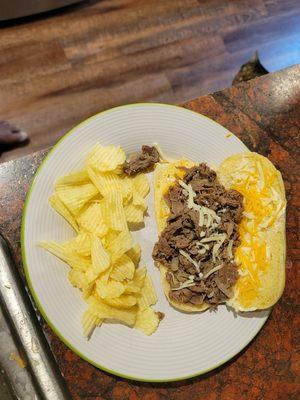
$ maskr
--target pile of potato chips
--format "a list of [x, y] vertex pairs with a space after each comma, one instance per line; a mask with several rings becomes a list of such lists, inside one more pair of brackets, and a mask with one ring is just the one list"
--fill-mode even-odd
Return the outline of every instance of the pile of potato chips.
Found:
[[104, 147], [97, 143], [88, 156], [85, 169], [60, 178], [55, 182], [55, 192], [49, 199], [51, 206], [69, 222], [78, 235], [63, 244], [47, 241], [38, 244], [71, 266], [68, 276], [71, 284], [81, 290], [88, 307], [82, 318], [83, 332], [89, 338], [95, 327], [101, 325], [104, 320], [111, 319], [118, 320], [149, 335], [155, 331], [159, 323], [159, 315], [150, 306], [157, 302], [157, 297], [145, 267], [138, 267], [141, 253], [140, 245], [134, 244], [129, 228], [138, 228], [143, 222], [144, 214], [147, 208], [145, 198], [149, 191], [149, 186], [146, 176], [142, 173], [131, 178], [123, 173], [122, 165], [125, 161], [125, 152], [119, 147], [110, 146]]

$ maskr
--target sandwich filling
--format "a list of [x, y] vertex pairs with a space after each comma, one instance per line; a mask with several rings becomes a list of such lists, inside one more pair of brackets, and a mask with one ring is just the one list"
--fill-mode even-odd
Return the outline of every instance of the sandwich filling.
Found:
[[145, 172], [150, 168], [154, 166], [154, 164], [160, 161], [160, 155], [156, 147], [152, 146], [143, 145], [141, 151], [130, 154], [128, 158], [124, 163], [123, 172], [128, 175], [134, 175], [140, 172]]
[[166, 278], [170, 286], [169, 297], [173, 301], [199, 306], [204, 303], [215, 306], [228, 300], [233, 294], [233, 288], [238, 278], [238, 267], [234, 259], [235, 252], [240, 243], [239, 238], [239, 225], [242, 219], [243, 211], [243, 196], [237, 191], [232, 189], [228, 190], [218, 182], [216, 173], [205, 164], [203, 163], [191, 168], [180, 167], [185, 173], [182, 179], [178, 178], [165, 194], [164, 198], [169, 208], [170, 212], [166, 225], [153, 249], [153, 259], [167, 268]]

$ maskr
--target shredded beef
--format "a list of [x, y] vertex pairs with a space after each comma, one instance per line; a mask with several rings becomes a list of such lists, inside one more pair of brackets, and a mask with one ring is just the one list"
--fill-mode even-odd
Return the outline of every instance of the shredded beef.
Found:
[[[243, 196], [235, 190], [227, 190], [218, 182], [216, 173], [205, 164], [202, 163], [189, 169], [184, 167], [185, 175], [183, 179], [184, 183], [191, 186], [196, 195], [193, 200], [195, 204], [208, 208], [216, 213], [217, 223], [199, 226], [199, 211], [195, 208], [189, 208], [187, 193], [178, 181], [170, 188], [165, 196], [165, 200], [170, 210], [170, 215], [167, 220], [167, 224], [153, 250], [153, 258], [168, 268], [166, 278], [170, 285], [169, 298], [178, 302], [199, 305], [205, 302], [212, 307], [224, 302], [232, 296], [232, 289], [238, 278], [237, 264], [230, 257], [228, 246], [232, 240], [232, 255], [240, 243], [238, 227], [242, 217], [243, 209]], [[212, 241], [203, 243], [200, 241], [213, 235], [220, 235], [225, 238], [218, 251], [215, 259], [213, 259], [213, 249], [216, 242]], [[186, 255], [192, 258], [198, 265], [198, 270]], [[178, 290], [174, 290], [187, 282], [189, 286]]]
[[159, 162], [160, 157], [158, 152], [156, 148], [154, 147], [143, 145], [141, 151], [131, 154], [126, 161], [124, 165], [123, 170], [126, 174], [131, 175], [144, 171], [152, 167], [155, 163]]

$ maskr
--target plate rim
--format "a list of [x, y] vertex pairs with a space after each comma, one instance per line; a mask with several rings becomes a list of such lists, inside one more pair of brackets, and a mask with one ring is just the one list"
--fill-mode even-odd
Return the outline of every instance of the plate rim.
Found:
[[[217, 125], [227, 129], [216, 121], [198, 112], [179, 106], [171, 104], [153, 102], [149, 103], [139, 102], [118, 106], [102, 111], [91, 116], [76, 125], [68, 131], [53, 145], [36, 170], [33, 180], [27, 192], [22, 212], [21, 225], [21, 254], [23, 267], [27, 283], [32, 297], [36, 305], [38, 310], [51, 329], [65, 345], [81, 358], [97, 368], [116, 376], [140, 382], [154, 382], [158, 383], [169, 382], [175, 382], [192, 378], [203, 375], [225, 364], [236, 356], [254, 340], [270, 316], [272, 308], [268, 310], [268, 314], [249, 341], [241, 346], [233, 355], [208, 369], [192, 374], [176, 378], [154, 379], [137, 377], [132, 375], [127, 375], [110, 369], [92, 360], [75, 347], [65, 338], [51, 321], [44, 309], [34, 288], [31, 279], [26, 257], [25, 238], [25, 228], [27, 211], [30, 201], [31, 195], [36, 184], [38, 176], [47, 163], [49, 157], [67, 137], [75, 133], [78, 128], [88, 123], [101, 115], [116, 111], [118, 109], [132, 108], [140, 106], [170, 107], [184, 110], [205, 118]], [[248, 149], [247, 147], [238, 137], [228, 130], [228, 132], [234, 136]]]

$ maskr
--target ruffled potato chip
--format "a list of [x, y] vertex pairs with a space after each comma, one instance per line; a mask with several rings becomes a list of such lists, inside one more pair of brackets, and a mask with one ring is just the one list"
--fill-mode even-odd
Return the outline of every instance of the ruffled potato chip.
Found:
[[78, 231], [79, 229], [77, 221], [68, 209], [60, 199], [56, 192], [49, 198], [49, 202], [53, 209], [58, 213], [72, 226], [75, 231]]
[[111, 241], [108, 245], [108, 250], [111, 255], [113, 265], [124, 253], [126, 253], [132, 246], [132, 237], [129, 231], [127, 230], [128, 231], [123, 231], [119, 233], [117, 237]]
[[124, 205], [128, 204], [131, 200], [133, 195], [133, 185], [132, 178], [131, 178], [126, 175], [124, 176], [122, 176], [121, 181], [120, 179], [122, 198], [123, 196], [123, 203]]
[[120, 282], [115, 281], [113, 280], [109, 280], [106, 284], [101, 281], [102, 280], [97, 280], [96, 283], [96, 292], [99, 296], [101, 299], [110, 298], [116, 298], [120, 296], [124, 293], [125, 289], [124, 285]]
[[109, 268], [110, 264], [110, 257], [109, 253], [105, 250], [100, 239], [96, 236], [93, 236], [91, 240], [91, 252], [92, 266], [93, 272], [97, 275], [105, 271]]
[[81, 229], [94, 234], [98, 236], [102, 237], [108, 232], [108, 228], [105, 222], [104, 210], [99, 202], [94, 202], [89, 204], [82, 214], [80, 214], [77, 218], [78, 223]]
[[60, 244], [53, 241], [41, 241], [38, 245], [42, 248], [46, 250], [51, 253], [65, 262], [70, 266], [79, 270], [86, 271], [91, 267], [91, 262], [79, 256], [75, 251], [73, 245], [66, 242], [66, 244]]
[[125, 279], [130, 280], [133, 278], [135, 270], [135, 266], [133, 262], [129, 256], [125, 254], [123, 254], [116, 262], [113, 266], [112, 271], [110, 277], [115, 280], [118, 281], [124, 281]]
[[142, 267], [135, 270], [135, 274], [133, 280], [134, 283], [141, 288], [143, 287], [146, 275], [147, 272], [145, 267]]
[[55, 184], [55, 192], [49, 199], [51, 206], [68, 221], [77, 232], [77, 236], [62, 244], [55, 243], [51, 241], [41, 242], [41, 246], [68, 264], [71, 268], [68, 274], [69, 282], [82, 292], [82, 297], [89, 306], [82, 318], [83, 333], [88, 339], [96, 327], [101, 325], [104, 320], [111, 319], [117, 320], [132, 327], [136, 324], [136, 328], [141, 330], [147, 334], [154, 332], [157, 326], [157, 316], [149, 306], [156, 303], [157, 299], [151, 280], [146, 274], [146, 268], [137, 268], [141, 257], [141, 247], [137, 244], [133, 245], [132, 236], [128, 229], [137, 226], [143, 222], [144, 214], [146, 209], [145, 198], [149, 191], [149, 184], [145, 175], [139, 174], [131, 178], [123, 173], [123, 164], [125, 160], [125, 154], [122, 149], [111, 146], [104, 147], [98, 144], [92, 150], [88, 157], [86, 169], [71, 173], [58, 179]]
[[121, 184], [120, 182], [121, 178], [116, 174], [110, 171], [106, 172], [102, 172], [97, 171], [92, 167], [88, 166], [87, 171], [91, 180], [102, 196], [104, 197], [113, 191], [116, 192], [120, 192], [121, 190]]
[[146, 269], [144, 266], [143, 268], [139, 268], [135, 270], [135, 272], [133, 280], [127, 283], [125, 287], [125, 293], [132, 293], [139, 294], [144, 284], [144, 282], [146, 275]]
[[157, 313], [150, 307], [147, 308], [143, 310], [139, 310], [137, 314], [136, 321], [134, 327], [135, 328], [142, 331], [143, 332], [147, 335], [150, 335], [154, 333], [159, 325], [160, 319]]
[[103, 299], [104, 302], [109, 305], [113, 307], [120, 308], [126, 308], [124, 309], [130, 308], [136, 305], [137, 302], [137, 298], [135, 296], [131, 295], [124, 295], [124, 294], [117, 298], [107, 298]]
[[79, 289], [83, 291], [87, 290], [90, 286], [90, 282], [85, 272], [75, 269], [71, 269], [68, 273], [68, 278], [71, 284]]
[[138, 306], [140, 310], [144, 310], [150, 306], [156, 304], [157, 300], [157, 296], [151, 279], [147, 274], [144, 281], [144, 284], [141, 290], [141, 295], [138, 300]]
[[89, 257], [91, 254], [91, 237], [89, 233], [81, 232], [75, 237], [74, 242], [75, 250], [79, 256], [85, 257]]
[[90, 179], [86, 170], [81, 170], [83, 171], [76, 171], [64, 176], [57, 179], [55, 183], [55, 188], [60, 187], [58, 186], [73, 185], [71, 186], [81, 185], [86, 183], [90, 183]]
[[95, 196], [99, 193], [97, 189], [92, 183], [87, 183], [75, 186], [67, 185], [62, 185], [57, 187], [56, 190], [57, 195], [67, 208], [74, 216], [78, 215], [78, 214], [84, 205]]
[[135, 324], [137, 312], [137, 307], [132, 307], [129, 309], [120, 309], [113, 307], [109, 306], [99, 299], [98, 296], [91, 296], [87, 301], [91, 308], [99, 318], [103, 318], [114, 319], [121, 321], [130, 326], [132, 326]]
[[95, 328], [96, 327], [101, 325], [103, 321], [103, 319], [98, 317], [96, 313], [90, 308], [88, 308], [84, 313], [82, 317], [82, 324], [84, 337], [85, 336], [89, 338]]
[[143, 223], [144, 217], [144, 209], [139, 206], [134, 205], [132, 204], [128, 204], [127, 206], [126, 204], [124, 208], [126, 219], [129, 225], [135, 224], [139, 224]]
[[133, 191], [138, 193], [138, 194], [144, 198], [146, 197], [150, 190], [149, 183], [147, 178], [145, 174], [137, 174], [133, 179]]
[[135, 244], [132, 248], [128, 250], [126, 254], [130, 257], [136, 267], [137, 267], [140, 261], [141, 255], [141, 248], [139, 244]]
[[115, 170], [116, 168], [124, 163], [126, 158], [125, 152], [120, 147], [110, 146], [101, 146], [100, 144], [96, 144], [89, 154], [88, 159], [88, 164], [92, 166], [95, 169], [102, 172], [111, 171]]
[[147, 208], [145, 203], [145, 199], [137, 192], [134, 192], [132, 198], [132, 203], [134, 206], [138, 206], [144, 210], [148, 209]]
[[111, 192], [103, 199], [101, 203], [106, 224], [110, 229], [118, 231], [123, 231], [127, 230], [127, 223], [123, 205], [121, 193], [117, 192]]

